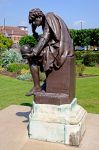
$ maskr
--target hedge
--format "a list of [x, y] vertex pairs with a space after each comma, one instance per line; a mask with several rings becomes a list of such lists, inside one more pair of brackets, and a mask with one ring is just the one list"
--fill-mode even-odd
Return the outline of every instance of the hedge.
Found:
[[84, 65], [89, 66], [96, 66], [94, 65], [99, 64], [99, 51], [91, 51], [87, 50], [89, 51], [75, 51], [76, 62], [80, 60], [81, 60]]

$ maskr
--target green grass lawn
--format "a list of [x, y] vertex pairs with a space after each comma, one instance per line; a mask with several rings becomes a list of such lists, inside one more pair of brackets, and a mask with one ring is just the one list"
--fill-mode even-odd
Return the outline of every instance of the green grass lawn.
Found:
[[[27, 81], [23, 81], [19, 80], [9, 77], [1, 75], [0, 76], [0, 109], [2, 109], [8, 106], [13, 104], [24, 105], [31, 105], [32, 103], [32, 97], [26, 97], [25, 94], [27, 92], [31, 89], [32, 85], [32, 82]], [[78, 100], [78, 103], [84, 107], [88, 112], [95, 113], [99, 113], [99, 76], [95, 77], [85, 78], [77, 78], [76, 85], [76, 96]]]
[[30, 82], [18, 80], [14, 78], [9, 77], [1, 75], [0, 76], [0, 109], [2, 109], [8, 106], [13, 104], [28, 105], [31, 103], [32, 103], [32, 97], [27, 97], [25, 96], [26, 92], [28, 92], [32, 87], [32, 82]]
[[83, 73], [83, 74], [94, 75], [99, 75], [99, 67], [85, 67], [85, 69]]
[[99, 113], [99, 76], [95, 77], [85, 78], [78, 78], [76, 81], [76, 96], [78, 100], [78, 103], [85, 108], [88, 112], [95, 113]]

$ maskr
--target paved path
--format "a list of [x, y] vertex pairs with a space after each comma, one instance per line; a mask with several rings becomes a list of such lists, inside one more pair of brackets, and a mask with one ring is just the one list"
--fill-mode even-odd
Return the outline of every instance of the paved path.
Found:
[[[93, 114], [88, 114], [87, 121], [87, 129], [83, 139], [81, 143], [80, 147], [72, 147], [65, 145], [53, 143], [38, 141], [34, 140], [30, 140], [28, 137], [28, 116], [30, 112], [30, 107], [13, 105], [9, 107], [0, 111], [0, 150], [99, 150], [99, 115]], [[35, 132], [37, 132], [36, 130]]]

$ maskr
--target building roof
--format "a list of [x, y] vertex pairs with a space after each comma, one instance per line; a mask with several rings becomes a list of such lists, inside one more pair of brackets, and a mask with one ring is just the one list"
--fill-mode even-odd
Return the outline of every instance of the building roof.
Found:
[[28, 34], [26, 31], [22, 30], [18, 27], [11, 26], [7, 26], [3, 27], [5, 26], [0, 26], [0, 32], [6, 32], [9, 36], [13, 35], [24, 36]]

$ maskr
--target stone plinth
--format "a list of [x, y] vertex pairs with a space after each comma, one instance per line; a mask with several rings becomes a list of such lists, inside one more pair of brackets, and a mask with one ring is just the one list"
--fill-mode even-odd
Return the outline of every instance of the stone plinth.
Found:
[[78, 146], [79, 145], [83, 135], [85, 131], [85, 127], [86, 117], [87, 112], [79, 105], [77, 103], [76, 97], [70, 104], [58, 105], [39, 104], [37, 104], [33, 102], [33, 107], [31, 112], [29, 116], [29, 137], [33, 139], [45, 141], [62, 143], [65, 144], [74, 145]]

